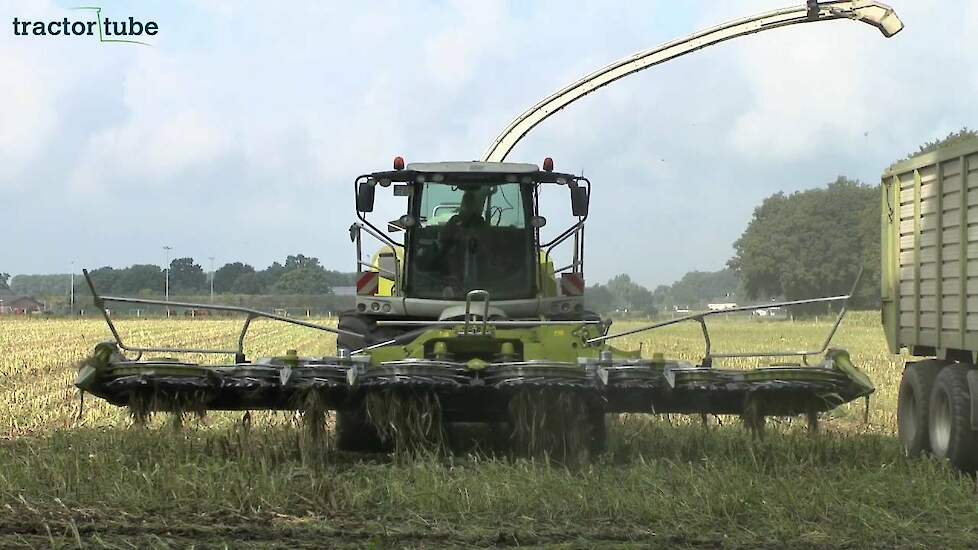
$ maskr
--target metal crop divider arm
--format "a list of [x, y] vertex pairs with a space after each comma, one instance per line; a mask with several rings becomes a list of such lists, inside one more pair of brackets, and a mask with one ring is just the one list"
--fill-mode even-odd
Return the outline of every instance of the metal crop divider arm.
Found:
[[[849, 293], [845, 295], [771, 303], [737, 307], [723, 310], [702, 312], [665, 321], [619, 333], [592, 338], [586, 341], [587, 344], [594, 344], [613, 339], [689, 321], [695, 321], [700, 324], [705, 342], [705, 350], [703, 366], [711, 367], [713, 358], [783, 357], [801, 357], [806, 366], [808, 356], [825, 354], [847, 311], [848, 301], [855, 292], [861, 279], [863, 272], [861, 267]], [[710, 316], [763, 309], [834, 301], [842, 301], [843, 305], [836, 317], [832, 326], [821, 347], [815, 350], [727, 353], [713, 353], [711, 347], [711, 341], [705, 319]]]
[[538, 124], [575, 101], [621, 78], [706, 47], [738, 37], [796, 24], [843, 19], [849, 19], [866, 23], [878, 28], [886, 37], [891, 37], [902, 29], [903, 25], [892, 8], [885, 4], [869, 0], [847, 0], [820, 2], [809, 0], [805, 5], [784, 8], [729, 22], [627, 57], [597, 71], [557, 91], [516, 118], [493, 142], [483, 155], [482, 161], [503, 161], [516, 144]]
[[[192, 353], [234, 355], [236, 362], [244, 362], [245, 356], [243, 351], [244, 341], [252, 320], [256, 318], [264, 318], [337, 334], [343, 334], [355, 337], [362, 337], [363, 335], [345, 330], [280, 316], [253, 309], [234, 306], [207, 304], [202, 304], [121, 297], [99, 296], [87, 270], [83, 268], [83, 274], [93, 297], [94, 305], [99, 308], [118, 346], [122, 350], [138, 354], [136, 360], [139, 360], [144, 352], [155, 353]], [[105, 308], [105, 302], [141, 304], [169, 307], [186, 308], [243, 313], [246, 317], [237, 341], [237, 348], [233, 350], [151, 347], [139, 347], [127, 346], [123, 341]]]

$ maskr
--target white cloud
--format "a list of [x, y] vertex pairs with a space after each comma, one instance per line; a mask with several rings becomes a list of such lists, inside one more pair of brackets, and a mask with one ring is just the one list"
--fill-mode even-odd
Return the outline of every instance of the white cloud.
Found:
[[[158, 11], [161, 33], [154, 48], [43, 41], [14, 42], [0, 32], [0, 200], [36, 201], [35, 214], [8, 221], [33, 237], [19, 248], [4, 249], [17, 271], [57, 270], [32, 252], [38, 248], [86, 262], [77, 249], [91, 250], [92, 261], [126, 264], [138, 259], [119, 251], [112, 258], [98, 243], [118, 238], [119, 250], [157, 250], [164, 238], [185, 254], [240, 259], [260, 266], [294, 251], [318, 255], [329, 265], [346, 269], [351, 252], [344, 232], [352, 217], [351, 182], [361, 172], [387, 168], [396, 153], [413, 160], [474, 159], [510, 119], [557, 88], [615, 59], [734, 17], [785, 5], [783, 0], [725, 3], [703, 1], [580, 5], [554, 0], [541, 4], [468, 2], [343, 4], [247, 4], [216, 0], [179, 11], [169, 3], [147, 5]], [[889, 41], [867, 26], [844, 22], [797, 26], [730, 42], [636, 75], [588, 97], [539, 126], [514, 151], [511, 159], [535, 162], [552, 155], [561, 169], [584, 171], [595, 182], [595, 207], [589, 225], [589, 278], [594, 282], [626, 270], [646, 284], [670, 281], [690, 269], [712, 269], [722, 265], [757, 201], [774, 191], [819, 185], [840, 172], [872, 179], [886, 163], [925, 140], [978, 118], [972, 99], [978, 84], [971, 53], [978, 47], [978, 8], [952, 13], [924, 2], [896, 6], [908, 29]], [[180, 208], [221, 209], [221, 225], [173, 224], [164, 230], [140, 220]], [[83, 245], [46, 237], [76, 226], [75, 211], [103, 207], [117, 215], [89, 222], [76, 232]], [[30, 12], [20, 3], [0, 4], [0, 13]], [[120, 221], [132, 229], [118, 236]], [[563, 225], [555, 216], [548, 228]]]
[[73, 170], [69, 184], [77, 193], [123, 186], [131, 191], [147, 184], [161, 184], [173, 178], [179, 186], [179, 175], [186, 171], [213, 163], [230, 153], [234, 144], [233, 125], [224, 124], [212, 112], [191, 83], [195, 80], [192, 66], [182, 65], [175, 60], [153, 51], [144, 51], [126, 74], [122, 102], [126, 112], [120, 123], [106, 127], [91, 134], [80, 160]]

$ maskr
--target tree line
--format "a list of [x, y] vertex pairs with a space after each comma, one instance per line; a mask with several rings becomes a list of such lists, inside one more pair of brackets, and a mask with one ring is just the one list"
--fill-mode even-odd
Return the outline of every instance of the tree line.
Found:
[[[751, 298], [781, 297], [790, 300], [843, 294], [847, 294], [861, 268], [862, 278], [851, 303], [854, 307], [877, 308], [880, 302], [880, 269], [881, 193], [879, 185], [867, 185], [844, 176], [840, 176], [826, 187], [806, 190], [790, 194], [777, 193], [767, 198], [754, 210], [752, 218], [743, 234], [734, 244], [735, 253], [727, 265], [739, 275], [746, 295]], [[922, 144], [914, 151], [893, 163], [978, 137], [978, 133], [965, 127], [942, 138]]]
[[[214, 294], [273, 295], [332, 295], [334, 286], [354, 286], [356, 274], [330, 270], [323, 267], [318, 258], [297, 254], [287, 256], [283, 264], [277, 261], [261, 271], [244, 262], [228, 262], [209, 275], [192, 257], [176, 258], [169, 265], [169, 291], [171, 295], [204, 295], [210, 292], [212, 276]], [[150, 264], [136, 264], [125, 268], [101, 267], [88, 272], [99, 294], [131, 296], [157, 296], [164, 292], [167, 281], [166, 271], [161, 266]], [[37, 296], [62, 296], [68, 293], [70, 274], [51, 275], [18, 275], [10, 279], [10, 288], [14, 293]], [[87, 286], [80, 276], [75, 276], [75, 294], [88, 294]], [[10, 275], [2, 274], [0, 278], [0, 288], [5, 288]]]

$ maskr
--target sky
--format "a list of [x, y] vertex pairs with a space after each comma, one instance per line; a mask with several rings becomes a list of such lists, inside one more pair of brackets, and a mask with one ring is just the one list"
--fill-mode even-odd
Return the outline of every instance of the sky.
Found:
[[[12, 273], [65, 273], [72, 269], [164, 262], [164, 245], [203, 264], [241, 260], [262, 268], [295, 252], [318, 257], [327, 268], [353, 272], [355, 260], [347, 229], [354, 220], [352, 180], [359, 174], [388, 169], [395, 154], [412, 161], [475, 160], [508, 123], [528, 107], [579, 77], [627, 55], [729, 20], [788, 5], [799, 0], [595, 2], [334, 2], [98, 1], [103, 17], [157, 22], [160, 31], [145, 44], [101, 43], [92, 37], [14, 36], [13, 19], [39, 21], [92, 18], [72, 8], [81, 3], [0, 1], [0, 271]], [[873, 184], [888, 165], [923, 143], [965, 126], [978, 127], [978, 0], [891, 0], [907, 28], [889, 40], [870, 26], [846, 21], [793, 26], [727, 42], [631, 76], [577, 102], [537, 127], [514, 149], [508, 160], [538, 163], [551, 156], [558, 170], [585, 174], [593, 184], [587, 239], [586, 277], [593, 284], [625, 271], [647, 287], [670, 283], [689, 271], [723, 268], [755, 207], [768, 195], [823, 186], [841, 174]], [[379, 193], [377, 221], [397, 217], [398, 202]], [[571, 221], [556, 208], [546, 228], [556, 233]]]

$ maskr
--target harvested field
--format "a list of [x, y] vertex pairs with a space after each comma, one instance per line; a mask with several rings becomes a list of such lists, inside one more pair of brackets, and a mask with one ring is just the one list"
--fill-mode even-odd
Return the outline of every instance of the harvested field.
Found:
[[[0, 320], [0, 546], [131, 547], [250, 547], [399, 546], [552, 544], [570, 547], [617, 546], [731, 546], [962, 547], [978, 545], [978, 505], [975, 481], [929, 459], [904, 459], [896, 442], [896, 398], [903, 358], [887, 354], [875, 311], [851, 315], [835, 340], [878, 385], [865, 422], [863, 401], [841, 407], [823, 419], [820, 435], [808, 436], [804, 419], [774, 419], [764, 439], [753, 439], [734, 417], [712, 418], [705, 426], [699, 417], [630, 415], [610, 419], [608, 452], [597, 461], [571, 468], [511, 457], [423, 455], [400, 461], [385, 455], [356, 455], [337, 452], [326, 437], [310, 437], [301, 416], [289, 413], [209, 413], [201, 419], [188, 413], [179, 424], [159, 414], [137, 427], [127, 411], [88, 397], [80, 414], [73, 365], [109, 334], [97, 320]], [[719, 351], [817, 347], [828, 323], [740, 320], [713, 322], [714, 347]], [[135, 343], [229, 345], [240, 323], [226, 320], [140, 320], [119, 323], [125, 337]], [[333, 339], [301, 328], [258, 322], [246, 348], [250, 355], [281, 354], [292, 348], [307, 356], [333, 353]], [[698, 326], [691, 324], [631, 337], [621, 346], [696, 361], [702, 349]]]

